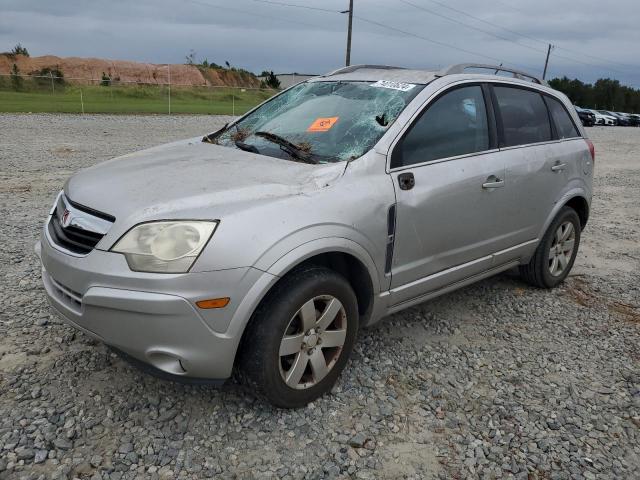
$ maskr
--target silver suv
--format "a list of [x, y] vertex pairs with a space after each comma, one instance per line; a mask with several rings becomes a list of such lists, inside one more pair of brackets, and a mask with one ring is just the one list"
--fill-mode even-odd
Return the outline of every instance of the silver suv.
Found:
[[233, 371], [274, 404], [285, 407], [301, 406], [330, 390], [347, 361], [359, 328], [371, 325], [390, 314], [516, 266], [526, 281], [540, 288], [553, 288], [565, 279], [574, 262], [591, 203], [594, 151], [569, 100], [540, 80], [520, 72], [482, 65], [458, 65], [436, 73], [383, 66], [350, 66], [291, 87], [215, 133], [126, 155], [81, 171], [68, 180], [53, 206], [36, 249], [42, 258], [42, 279], [53, 308], [71, 325], [111, 346], [131, 361], [170, 378], [215, 382], [229, 378]]

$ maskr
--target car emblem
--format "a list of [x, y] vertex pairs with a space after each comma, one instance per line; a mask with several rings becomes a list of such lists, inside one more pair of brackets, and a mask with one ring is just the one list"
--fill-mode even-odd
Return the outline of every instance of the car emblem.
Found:
[[70, 221], [70, 211], [67, 209], [65, 209], [62, 216], [62, 225], [63, 227], [67, 227], [69, 225]]

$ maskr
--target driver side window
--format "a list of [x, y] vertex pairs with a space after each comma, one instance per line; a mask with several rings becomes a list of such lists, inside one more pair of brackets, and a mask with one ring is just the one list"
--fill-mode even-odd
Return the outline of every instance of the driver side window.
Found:
[[413, 165], [429, 161], [489, 150], [489, 133], [486, 108], [482, 88], [477, 85], [456, 88], [446, 93], [430, 104], [397, 145], [393, 153], [391, 167], [394, 168]]

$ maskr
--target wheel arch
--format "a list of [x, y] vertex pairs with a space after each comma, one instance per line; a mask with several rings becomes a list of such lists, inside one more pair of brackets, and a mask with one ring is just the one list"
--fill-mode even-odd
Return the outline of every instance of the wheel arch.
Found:
[[310, 257], [291, 268], [282, 278], [294, 271], [313, 266], [321, 266], [334, 271], [345, 277], [353, 289], [357, 299], [360, 324], [366, 324], [371, 315], [374, 296], [373, 283], [366, 267], [357, 257], [351, 254], [340, 251], [332, 251], [330, 252], [324, 252]]
[[590, 211], [590, 207], [588, 202], [584, 196], [577, 195], [570, 198], [570, 199], [565, 202], [563, 206], [568, 206], [574, 209], [577, 213], [580, 219], [581, 228], [584, 229], [588, 221]]
[[361, 324], [366, 324], [373, 311], [375, 298], [380, 291], [379, 271], [371, 256], [364, 247], [351, 239], [329, 237], [308, 242], [292, 250], [271, 265], [267, 272], [282, 278], [292, 271], [309, 265], [320, 265], [335, 271], [344, 276], [353, 288], [357, 298]]
[[578, 188], [574, 188], [567, 192], [558, 200], [548, 216], [543, 226], [538, 235], [539, 240], [543, 236], [556, 216], [563, 207], [568, 206], [576, 210], [580, 219], [582, 229], [584, 229], [588, 221], [590, 210], [590, 203], [588, 199], [589, 198], [584, 188], [580, 187]]
[[307, 266], [322, 266], [330, 269], [344, 276], [353, 288], [358, 304], [359, 322], [361, 326], [367, 325], [384, 307], [379, 300], [380, 285], [377, 268], [371, 257], [363, 247], [349, 239], [339, 238], [323, 238], [301, 245], [283, 256], [270, 267], [263, 277], [272, 279], [260, 287], [260, 292], [254, 300], [250, 309], [246, 309], [238, 323], [233, 322], [239, 340], [234, 359], [236, 365], [246, 333], [255, 312], [279, 283], [289, 274]]

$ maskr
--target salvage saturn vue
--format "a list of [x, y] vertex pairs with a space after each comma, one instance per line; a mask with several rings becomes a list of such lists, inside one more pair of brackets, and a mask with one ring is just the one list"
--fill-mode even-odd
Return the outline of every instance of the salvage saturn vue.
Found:
[[574, 262], [591, 203], [594, 150], [568, 98], [531, 75], [499, 67], [466, 64], [435, 72], [380, 66], [353, 66], [294, 85], [215, 133], [133, 153], [82, 170], [67, 181], [54, 204], [36, 248], [42, 263], [42, 278], [50, 303], [66, 322], [105, 343], [135, 363], [166, 377], [196, 381], [222, 381], [238, 371], [239, 377], [277, 406], [298, 407], [329, 391], [348, 360], [359, 329], [374, 324], [385, 316], [516, 266], [526, 282], [542, 288], [553, 288], [565, 279]]

